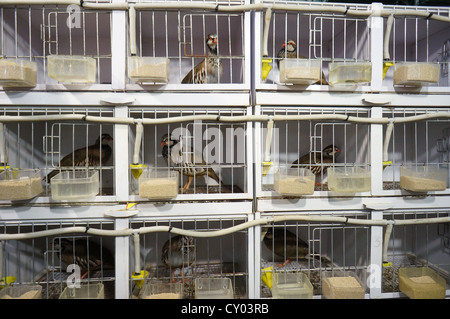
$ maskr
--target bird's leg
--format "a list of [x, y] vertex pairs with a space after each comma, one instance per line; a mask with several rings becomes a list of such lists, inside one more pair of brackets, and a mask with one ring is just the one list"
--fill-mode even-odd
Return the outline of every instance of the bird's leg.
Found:
[[175, 270], [173, 270], [172, 273], [172, 283], [176, 283], [175, 274]]
[[284, 263], [278, 265], [279, 268], [284, 268], [287, 264], [291, 262], [292, 261], [288, 258]]
[[188, 190], [193, 179], [193, 178], [194, 177], [190, 176], [189, 175], [188, 180], [184, 186], [183, 189], [183, 193]]
[[180, 281], [181, 283], [185, 283], [190, 281], [190, 279], [185, 279], [183, 275], [183, 271], [181, 268], [180, 272], [181, 276]]

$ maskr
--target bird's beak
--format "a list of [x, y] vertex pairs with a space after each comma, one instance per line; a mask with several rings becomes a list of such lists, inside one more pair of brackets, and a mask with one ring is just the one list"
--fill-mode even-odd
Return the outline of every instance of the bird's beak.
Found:
[[163, 140], [160, 145], [162, 147], [166, 144], [165, 140], [164, 142]]
[[286, 45], [286, 43], [283, 43], [282, 45], [283, 49]]

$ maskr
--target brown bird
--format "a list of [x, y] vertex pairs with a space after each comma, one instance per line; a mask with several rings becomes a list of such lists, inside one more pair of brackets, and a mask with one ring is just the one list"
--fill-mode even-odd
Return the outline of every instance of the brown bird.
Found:
[[81, 279], [85, 277], [89, 271], [109, 270], [114, 269], [115, 261], [112, 254], [103, 246], [94, 241], [87, 238], [75, 238], [71, 239], [65, 238], [58, 238], [54, 240], [53, 249], [57, 251], [57, 255], [65, 265], [75, 264], [78, 265], [84, 273]]
[[[302, 55], [298, 54], [297, 56], [297, 47], [296, 42], [292, 40], [288, 40], [287, 42], [282, 44], [282, 46], [277, 55], [276, 64], [277, 62], [278, 69], [280, 69], [280, 61], [286, 58], [293, 59], [295, 59], [299, 58], [306, 59], [306, 57]], [[324, 73], [322, 71], [322, 79], [316, 82], [317, 83], [326, 85], [327, 83]]]
[[195, 254], [196, 252], [193, 238], [189, 236], [177, 235], [167, 240], [163, 246], [162, 251], [161, 259], [165, 266], [172, 271], [172, 277], [174, 278], [175, 269], [179, 268], [180, 270], [181, 277], [183, 277], [183, 267], [187, 267], [193, 264], [195, 260]]
[[109, 134], [105, 133], [98, 138], [94, 144], [87, 147], [80, 148], [71, 153], [67, 155], [60, 161], [59, 165], [60, 169], [56, 169], [50, 172], [44, 179], [49, 183], [52, 177], [56, 175], [61, 171], [63, 167], [79, 167], [96, 166], [105, 165], [107, 161], [108, 161], [112, 154], [112, 150], [108, 143], [113, 140]]
[[215, 172], [211, 167], [207, 167], [207, 164], [201, 155], [194, 154], [194, 151], [185, 149], [188, 147], [182, 145], [180, 141], [172, 139], [172, 137], [168, 134], [164, 134], [161, 143], [163, 157], [171, 167], [175, 167], [184, 175], [188, 177], [188, 180], [183, 188], [183, 192], [187, 191], [194, 178], [197, 178], [201, 176], [207, 175], [212, 178], [218, 183], [222, 185], [223, 184]]
[[330, 164], [334, 163], [336, 158], [341, 152], [339, 148], [331, 144], [326, 147], [320, 152], [313, 152], [306, 154], [302, 156], [298, 159], [293, 162], [291, 168], [304, 167], [310, 169], [315, 176], [319, 176], [323, 173], [324, 175], [329, 165], [323, 165], [326, 164]]
[[209, 34], [206, 40], [206, 44], [208, 49], [208, 57], [199, 63], [183, 78], [182, 83], [200, 84], [213, 83], [220, 83], [221, 78], [223, 74], [223, 68], [222, 63], [218, 57], [217, 50], [218, 39], [217, 34], [211, 33], [213, 34]]
[[297, 235], [285, 228], [273, 227], [269, 227], [263, 239], [265, 246], [269, 249], [276, 255], [283, 258], [285, 261], [282, 266], [286, 265], [288, 263], [292, 260], [301, 259], [306, 257], [309, 253], [309, 249], [308, 244], [298, 237]]

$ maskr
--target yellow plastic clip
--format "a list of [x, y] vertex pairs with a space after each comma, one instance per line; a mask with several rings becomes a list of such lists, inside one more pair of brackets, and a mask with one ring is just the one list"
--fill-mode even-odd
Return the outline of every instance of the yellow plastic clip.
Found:
[[[17, 278], [13, 276], [7, 276], [6, 279], [6, 286], [8, 286], [16, 281]], [[5, 277], [2, 277], [0, 283], [0, 289], [1, 289], [5, 287]]]
[[142, 174], [143, 168], [147, 167], [145, 166], [147, 165], [139, 164], [130, 164], [131, 170], [132, 173], [135, 178], [135, 179], [139, 179], [140, 175]]
[[134, 271], [132, 274], [132, 279], [136, 284], [139, 288], [142, 288], [142, 284], [143, 285], [145, 280], [144, 280], [148, 275], [149, 274], [148, 271], [144, 270], [141, 270], [137, 275]]
[[271, 290], [272, 288], [272, 282], [273, 270], [273, 266], [262, 269], [262, 272], [261, 279], [265, 285], [266, 284]]
[[134, 203], [127, 203], [126, 208], [126, 210], [128, 210], [135, 206], [137, 203], [133, 202]]
[[271, 166], [272, 168], [273, 162], [262, 162], [263, 167], [263, 171], [262, 172], [263, 176], [266, 176], [270, 170]]
[[383, 164], [383, 170], [388, 166], [392, 165], [392, 161], [384, 161]]
[[383, 79], [385, 78], [386, 74], [390, 67], [394, 65], [394, 63], [392, 62], [384, 62], [383, 67]]
[[9, 166], [0, 166], [0, 172], [2, 172], [3, 171], [12, 168]]
[[263, 59], [262, 60], [262, 80], [266, 80], [267, 77], [272, 68], [272, 65], [268, 63], [272, 63], [272, 59], [269, 59], [265, 58]]

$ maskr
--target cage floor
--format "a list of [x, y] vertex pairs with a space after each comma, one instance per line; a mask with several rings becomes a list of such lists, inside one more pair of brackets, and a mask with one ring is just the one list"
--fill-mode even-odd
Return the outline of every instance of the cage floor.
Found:
[[[261, 260], [261, 265], [262, 269], [266, 268], [271, 267], [276, 271], [283, 271], [290, 272], [299, 271], [305, 273], [308, 277], [313, 287], [313, 294], [316, 295], [321, 293], [321, 281], [320, 272], [325, 269], [336, 266], [331, 263], [331, 261], [326, 258], [322, 257], [320, 261], [312, 258], [308, 258], [292, 261], [288, 263], [283, 267], [280, 262], [266, 261]], [[271, 298], [272, 294], [271, 289], [262, 282], [261, 291], [261, 298]]]
[[[61, 294], [67, 286], [67, 281], [71, 275], [71, 273], [56, 271], [49, 270], [43, 272], [41, 276], [36, 280], [36, 284], [42, 285], [42, 299], [58, 299]], [[98, 271], [90, 272], [85, 278], [81, 280], [81, 285], [88, 283], [90, 284], [101, 283], [104, 285], [104, 299], [114, 299], [115, 295], [114, 274], [114, 270], [106, 270], [102, 272]]]
[[[234, 291], [234, 299], [243, 299], [247, 298], [247, 272], [236, 272], [235, 264], [231, 263], [219, 263], [196, 263], [188, 267], [183, 267], [183, 278], [178, 271], [175, 272], [175, 276], [173, 278], [170, 270], [164, 266], [159, 266], [151, 267], [147, 270], [149, 273], [147, 279], [155, 279], [170, 282], [174, 280], [177, 282], [183, 282], [184, 286], [184, 299], [195, 299], [195, 278], [202, 277], [208, 277], [212, 278], [217, 277], [227, 277], [231, 279]], [[139, 290], [136, 286], [133, 290], [133, 298], [137, 298], [139, 294]]]
[[206, 194], [237, 193], [243, 193], [242, 189], [237, 186], [231, 185], [220, 185], [222, 186], [214, 185], [197, 185], [193, 188], [191, 184], [191, 188], [183, 192], [181, 188], [179, 194]]

